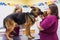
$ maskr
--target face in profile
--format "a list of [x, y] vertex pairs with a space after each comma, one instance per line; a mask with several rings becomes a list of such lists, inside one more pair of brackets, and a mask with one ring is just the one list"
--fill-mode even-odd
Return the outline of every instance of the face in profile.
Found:
[[50, 14], [51, 12], [50, 8], [47, 9], [47, 14]]

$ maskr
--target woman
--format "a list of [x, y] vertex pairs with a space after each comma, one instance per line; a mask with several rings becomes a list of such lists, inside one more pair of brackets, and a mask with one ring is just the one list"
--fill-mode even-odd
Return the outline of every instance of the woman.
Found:
[[47, 10], [47, 16], [38, 24], [37, 25], [40, 31], [39, 36], [40, 34], [40, 40], [58, 40], [57, 32], [58, 24], [58, 18], [59, 20], [58, 15], [58, 9], [56, 5], [54, 4], [50, 4], [48, 9]]

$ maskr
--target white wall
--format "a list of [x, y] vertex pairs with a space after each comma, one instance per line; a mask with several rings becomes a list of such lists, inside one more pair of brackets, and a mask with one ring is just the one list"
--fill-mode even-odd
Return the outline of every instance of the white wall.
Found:
[[[60, 40], [60, 20], [59, 18], [58, 25], [58, 31], [57, 32], [59, 39]], [[59, 16], [60, 18], [60, 4], [58, 4], [58, 6]]]
[[8, 6], [0, 6], [0, 28], [3, 27], [3, 19], [8, 15], [12, 13], [14, 9], [14, 7]]

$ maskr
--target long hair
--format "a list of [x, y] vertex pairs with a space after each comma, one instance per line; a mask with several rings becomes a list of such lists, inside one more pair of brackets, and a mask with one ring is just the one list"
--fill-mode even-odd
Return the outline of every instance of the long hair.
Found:
[[57, 16], [57, 19], [59, 19], [58, 12], [58, 8], [56, 4], [51, 4], [49, 5], [48, 5], [51, 11], [51, 15], [53, 15]]

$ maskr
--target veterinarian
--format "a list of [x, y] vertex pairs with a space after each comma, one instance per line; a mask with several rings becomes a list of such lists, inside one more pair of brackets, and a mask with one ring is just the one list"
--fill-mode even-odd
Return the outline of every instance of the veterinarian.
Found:
[[56, 4], [50, 4], [47, 10], [47, 15], [39, 24], [37, 21], [37, 26], [40, 31], [39, 33], [40, 37], [40, 40], [59, 40], [57, 35], [58, 23], [58, 18], [59, 20], [58, 13], [58, 8]]

